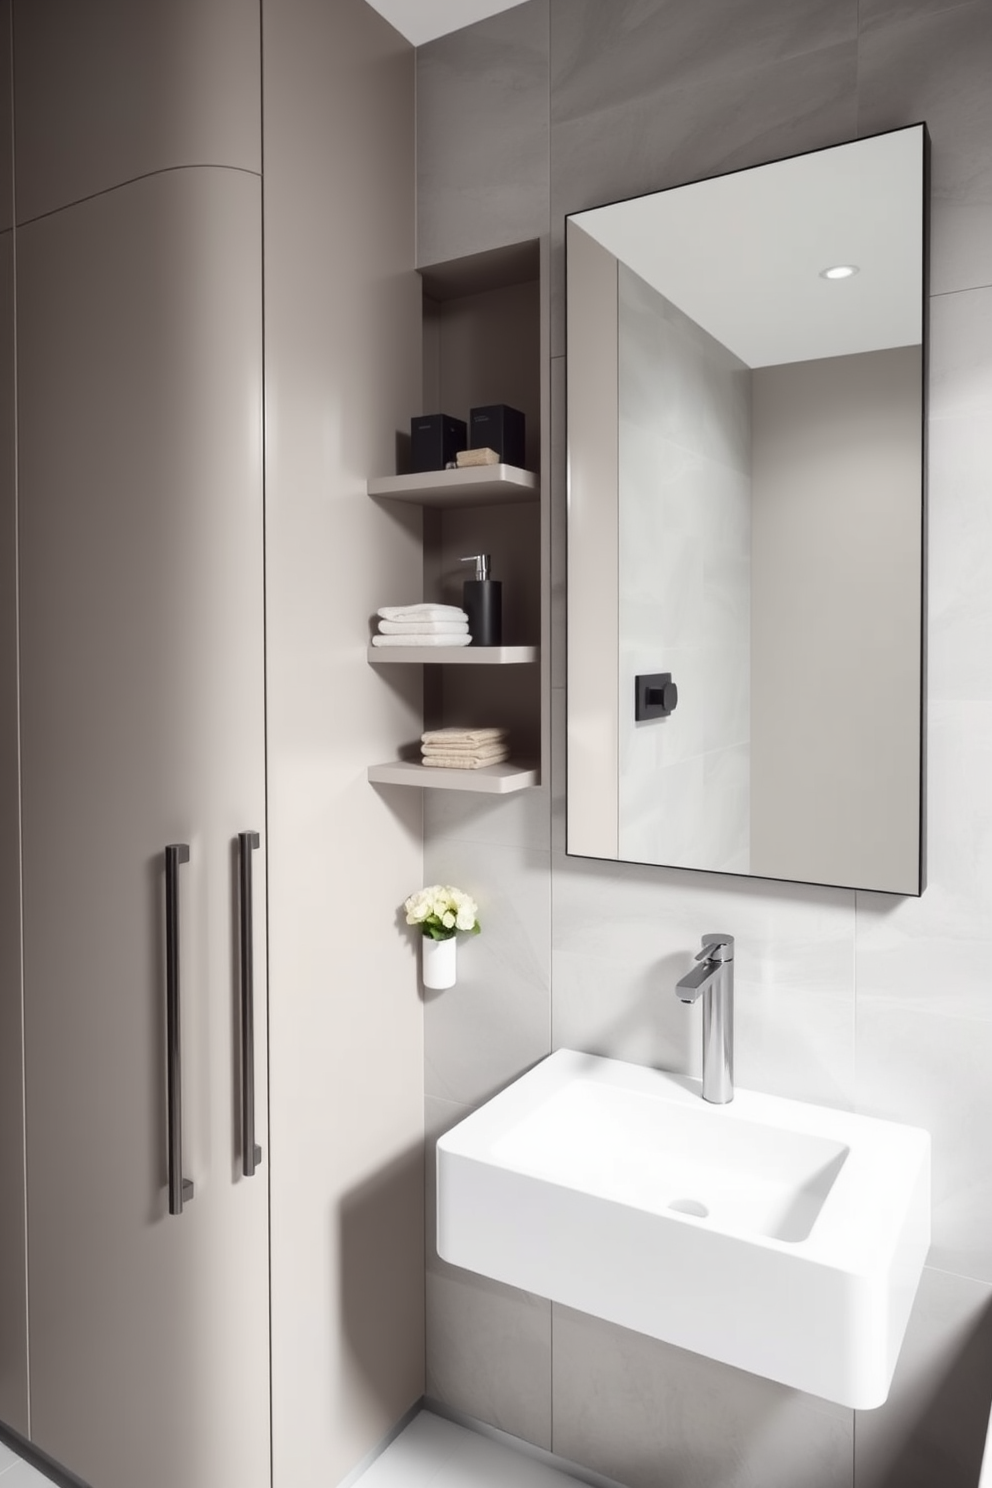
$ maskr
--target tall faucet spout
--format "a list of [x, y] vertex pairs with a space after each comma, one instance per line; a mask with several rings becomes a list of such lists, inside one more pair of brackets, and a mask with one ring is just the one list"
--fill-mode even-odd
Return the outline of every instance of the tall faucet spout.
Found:
[[683, 1003], [690, 1004], [702, 998], [702, 1091], [703, 1099], [715, 1103], [727, 1103], [733, 1099], [733, 967], [734, 943], [732, 935], [707, 934], [703, 938], [702, 950], [697, 954], [696, 965], [678, 981], [675, 993]]
[[677, 982], [676, 991], [681, 1001], [686, 1004], [694, 1004], [721, 969], [721, 963], [705, 960], [696, 965]]

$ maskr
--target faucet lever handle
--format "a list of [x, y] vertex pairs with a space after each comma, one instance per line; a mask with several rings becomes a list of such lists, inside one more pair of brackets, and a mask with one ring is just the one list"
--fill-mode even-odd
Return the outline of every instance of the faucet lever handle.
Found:
[[695, 957], [696, 961], [704, 961], [723, 962], [732, 961], [734, 957], [734, 936], [727, 934], [720, 934], [714, 933], [703, 936], [702, 950]]

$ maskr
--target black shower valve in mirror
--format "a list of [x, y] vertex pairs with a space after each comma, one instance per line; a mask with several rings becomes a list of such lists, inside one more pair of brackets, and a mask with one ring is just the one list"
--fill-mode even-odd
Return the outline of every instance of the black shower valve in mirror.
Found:
[[639, 722], [668, 716], [674, 711], [678, 701], [678, 690], [669, 672], [668, 673], [644, 674], [635, 676], [635, 721]]

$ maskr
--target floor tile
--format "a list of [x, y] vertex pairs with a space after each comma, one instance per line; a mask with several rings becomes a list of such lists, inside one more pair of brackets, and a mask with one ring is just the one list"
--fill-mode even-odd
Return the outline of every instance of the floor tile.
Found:
[[434, 1488], [574, 1488], [579, 1488], [579, 1480], [520, 1451], [505, 1443], [457, 1425], [427, 1410], [421, 1412], [365, 1473], [360, 1480], [360, 1488]]
[[4, 1473], [10, 1468], [19, 1460], [14, 1452], [2, 1442], [0, 1442], [0, 1474]]

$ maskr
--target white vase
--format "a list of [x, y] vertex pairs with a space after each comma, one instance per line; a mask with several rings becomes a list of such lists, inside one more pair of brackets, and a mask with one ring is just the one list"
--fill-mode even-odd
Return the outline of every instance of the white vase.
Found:
[[424, 935], [422, 939], [422, 980], [425, 988], [435, 990], [445, 989], [454, 986], [456, 981], [456, 937], [438, 941]]

